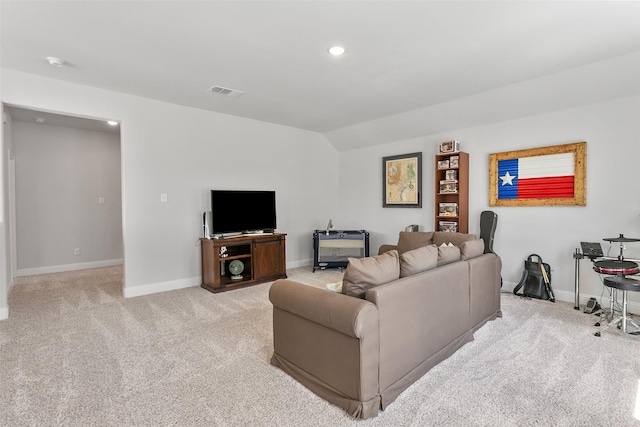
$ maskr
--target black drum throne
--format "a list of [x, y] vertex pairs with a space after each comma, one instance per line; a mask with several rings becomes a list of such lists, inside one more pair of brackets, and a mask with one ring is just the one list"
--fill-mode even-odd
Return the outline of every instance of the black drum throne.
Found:
[[[610, 292], [612, 296], [616, 290], [620, 290], [622, 293], [622, 306], [620, 315], [612, 320], [597, 331], [594, 335], [598, 337], [601, 336], [601, 332], [613, 326], [617, 326], [619, 328], [625, 333], [640, 335], [640, 326], [633, 321], [627, 314], [627, 292], [629, 291], [640, 292], [640, 280], [635, 279], [622, 276], [612, 276], [604, 278], [604, 283], [607, 287], [611, 288]], [[629, 322], [634, 326], [636, 330], [632, 332], [628, 332], [627, 328]], [[611, 302], [610, 310], [613, 318], [613, 302]], [[599, 321], [596, 325], [597, 326], [601, 325]]]

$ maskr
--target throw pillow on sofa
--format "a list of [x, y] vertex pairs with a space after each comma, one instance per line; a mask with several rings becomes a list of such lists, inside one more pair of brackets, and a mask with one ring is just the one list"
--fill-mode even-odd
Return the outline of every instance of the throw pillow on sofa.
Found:
[[343, 277], [342, 293], [348, 295], [356, 297], [363, 298], [366, 291], [371, 288], [396, 280], [400, 275], [398, 250], [391, 250], [380, 255], [372, 257], [358, 258], [350, 258]]
[[397, 247], [398, 254], [402, 254], [407, 251], [430, 245], [432, 241], [433, 232], [400, 232]]
[[459, 247], [455, 246], [441, 246], [437, 248], [438, 252], [438, 258], [437, 265], [440, 266], [455, 262], [460, 261], [461, 257], [461, 252]]
[[484, 240], [480, 238], [481, 239], [477, 239], [466, 241], [459, 245], [461, 253], [461, 260], [466, 260], [480, 256], [484, 253]]
[[400, 277], [405, 277], [425, 271], [436, 267], [438, 260], [438, 248], [433, 244], [408, 251], [399, 255], [400, 271]]

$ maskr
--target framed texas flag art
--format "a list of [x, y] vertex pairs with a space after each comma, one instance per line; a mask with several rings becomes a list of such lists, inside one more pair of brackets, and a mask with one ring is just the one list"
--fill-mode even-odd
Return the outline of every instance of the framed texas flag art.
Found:
[[490, 180], [490, 206], [586, 206], [586, 142], [577, 143], [490, 154], [489, 176]]

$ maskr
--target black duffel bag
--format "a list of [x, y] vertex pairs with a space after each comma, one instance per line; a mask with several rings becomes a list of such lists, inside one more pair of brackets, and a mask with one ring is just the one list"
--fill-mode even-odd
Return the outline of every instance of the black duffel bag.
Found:
[[[547, 300], [555, 303], [555, 298], [551, 286], [551, 270], [549, 264], [544, 263], [539, 255], [535, 254], [531, 254], [524, 262], [524, 269], [520, 281], [513, 290], [514, 294], [532, 298]], [[519, 289], [523, 289], [522, 294], [518, 294]], [[538, 261], [533, 261], [535, 257]]]

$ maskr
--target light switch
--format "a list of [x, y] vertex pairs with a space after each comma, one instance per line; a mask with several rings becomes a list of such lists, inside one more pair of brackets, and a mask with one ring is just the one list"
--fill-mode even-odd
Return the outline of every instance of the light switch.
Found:
[[160, 198], [160, 202], [163, 203], [167, 203], [168, 201], [167, 193], [161, 193]]
[[105, 202], [105, 201], [104, 197], [99, 197], [99, 204], [104, 204]]

